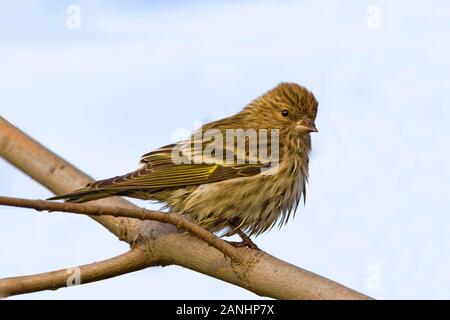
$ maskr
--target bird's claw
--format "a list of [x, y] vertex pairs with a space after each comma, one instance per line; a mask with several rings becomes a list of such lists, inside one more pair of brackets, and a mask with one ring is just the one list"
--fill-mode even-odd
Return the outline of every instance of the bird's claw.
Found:
[[252, 249], [253, 249], [261, 251], [257, 245], [250, 240], [249, 239], [247, 240], [243, 240], [239, 242], [229, 242], [230, 244], [237, 248], [241, 248], [246, 247]]

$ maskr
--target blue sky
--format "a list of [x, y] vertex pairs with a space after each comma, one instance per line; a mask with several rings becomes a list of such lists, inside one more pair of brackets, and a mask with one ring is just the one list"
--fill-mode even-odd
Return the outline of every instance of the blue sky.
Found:
[[[320, 103], [317, 124], [320, 132], [314, 135], [307, 203], [299, 208], [295, 219], [282, 229], [259, 236], [255, 241], [271, 254], [379, 298], [450, 298], [449, 213], [450, 153], [447, 148], [450, 136], [450, 65], [449, 61], [450, 5], [447, 1], [229, 1], [218, 2], [186, 1], [169, 5], [154, 1], [95, 1], [1, 1], [0, 9], [0, 114], [97, 179], [112, 176], [134, 170], [141, 155], [170, 141], [175, 131], [195, 129], [196, 124], [233, 114], [254, 98], [282, 81], [293, 81], [312, 89]], [[45, 216], [21, 209], [0, 208], [3, 223], [0, 227], [0, 277], [41, 272], [100, 260], [124, 252], [127, 247], [89, 219], [66, 214]], [[18, 298], [231, 298], [256, 298], [247, 291], [179, 267], [149, 269], [121, 277], [80, 287], [28, 295]], [[49, 192], [4, 162], [0, 160], [0, 194], [32, 198], [47, 198]], [[81, 10], [81, 30], [69, 30], [66, 26], [67, 6], [77, 4]], [[143, 202], [135, 202], [146, 207], [155, 207]]]

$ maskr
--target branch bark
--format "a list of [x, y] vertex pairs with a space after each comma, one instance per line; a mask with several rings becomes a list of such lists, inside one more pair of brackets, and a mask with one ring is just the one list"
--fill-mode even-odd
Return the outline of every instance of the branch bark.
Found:
[[[220, 252], [203, 241], [187, 233], [179, 233], [175, 227], [154, 221], [142, 221], [135, 219], [106, 216], [91, 216], [98, 222], [122, 240], [134, 245], [134, 249], [142, 253], [133, 266], [139, 265], [140, 268], [158, 265], [179, 265], [245, 288], [259, 295], [280, 299], [369, 299], [369, 297], [330, 280], [280, 260], [266, 253], [244, 248], [238, 249], [242, 259], [240, 263], [232, 263]], [[0, 156], [49, 189], [56, 194], [62, 194], [83, 186], [92, 181], [91, 178], [41, 145], [0, 116]], [[106, 205], [111, 207], [138, 208], [122, 198], [109, 198], [95, 202], [99, 205]], [[11, 292], [18, 294], [33, 291], [19, 291], [20, 281], [8, 281], [9, 287], [5, 289], [5, 282], [0, 283], [0, 291]], [[41, 285], [38, 290], [54, 289], [54, 287]]]
[[139, 248], [136, 248], [116, 257], [99, 262], [72, 268], [68, 268], [55, 271], [27, 276], [23, 276], [10, 278], [0, 279], [0, 298], [21, 294], [47, 290], [56, 290], [60, 288], [103, 280], [146, 268], [148, 266], [145, 259], [146, 253]]
[[112, 216], [117, 217], [132, 218], [142, 220], [152, 220], [173, 225], [180, 229], [190, 232], [191, 234], [204, 241], [221, 252], [225, 255], [231, 258], [234, 263], [240, 263], [242, 259], [241, 251], [231, 245], [198, 225], [187, 220], [178, 215], [139, 208], [126, 208], [85, 204], [62, 203], [40, 200], [35, 200], [7, 197], [0, 196], [0, 205], [34, 209], [38, 211], [47, 211], [51, 212], [55, 211], [87, 215], [94, 217]]

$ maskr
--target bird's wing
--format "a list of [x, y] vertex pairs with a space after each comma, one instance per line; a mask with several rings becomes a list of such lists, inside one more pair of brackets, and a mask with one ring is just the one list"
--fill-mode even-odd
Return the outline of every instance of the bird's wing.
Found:
[[[134, 172], [108, 179], [96, 181], [89, 184], [86, 187], [67, 194], [61, 195], [51, 198], [51, 200], [65, 199], [67, 201], [80, 203], [115, 195], [125, 195], [136, 190], [143, 191], [154, 191], [169, 188], [183, 187], [191, 185], [198, 185], [242, 177], [248, 177], [261, 174], [263, 169], [268, 168], [271, 164], [264, 161], [254, 161], [251, 153], [247, 154], [244, 151], [244, 163], [236, 161], [236, 151], [231, 152], [233, 161], [227, 161], [226, 155], [231, 151], [224, 148], [222, 158], [214, 156], [214, 152], [208, 154], [208, 143], [188, 140], [180, 143], [168, 145], [146, 154], [141, 159], [142, 167]], [[236, 149], [236, 145], [229, 147], [232, 149]], [[244, 147], [248, 147], [246, 142]], [[204, 157], [198, 158], [199, 155]]]
[[[174, 144], [163, 147], [142, 156], [141, 161], [143, 165], [140, 169], [125, 175], [92, 183], [87, 187], [90, 189], [127, 190], [134, 189], [156, 189], [192, 185], [196, 185], [214, 182], [241, 177], [247, 177], [260, 174], [262, 169], [266, 168], [270, 165], [261, 163], [236, 163], [228, 164], [224, 161], [209, 157], [203, 161], [198, 163], [194, 161], [195, 155], [201, 154], [198, 148], [192, 147], [194, 143], [189, 142], [182, 144]], [[184, 163], [178, 163], [174, 159], [173, 152], [181, 152], [183, 155]]]

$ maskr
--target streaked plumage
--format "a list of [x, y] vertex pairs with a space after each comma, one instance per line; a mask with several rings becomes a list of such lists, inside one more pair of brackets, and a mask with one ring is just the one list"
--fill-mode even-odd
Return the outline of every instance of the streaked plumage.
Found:
[[[229, 234], [235, 234], [239, 228], [251, 235], [257, 235], [276, 225], [285, 223], [296, 209], [301, 199], [305, 196], [308, 173], [308, 156], [311, 149], [310, 132], [316, 131], [314, 123], [318, 104], [312, 93], [297, 84], [289, 83], [282, 83], [252, 102], [236, 115], [204, 125], [200, 130], [204, 132], [211, 129], [215, 129], [223, 133], [228, 129], [280, 129], [279, 163], [276, 169], [260, 170], [268, 166], [259, 158], [253, 163], [248, 163], [251, 156], [245, 153], [245, 164], [230, 164], [220, 159], [208, 158], [201, 163], [175, 164], [172, 159], [173, 148], [181, 144], [172, 144], [148, 153], [141, 158], [142, 168], [122, 176], [94, 182], [84, 188], [65, 195], [52, 198], [80, 203], [111, 196], [124, 196], [159, 201], [173, 212], [182, 214], [213, 232], [224, 231]], [[207, 141], [201, 141], [200, 148], [188, 140], [181, 143], [184, 155], [191, 160], [199, 153], [203, 152]], [[231, 152], [236, 152], [235, 144]], [[224, 154], [231, 151], [225, 149]]]

